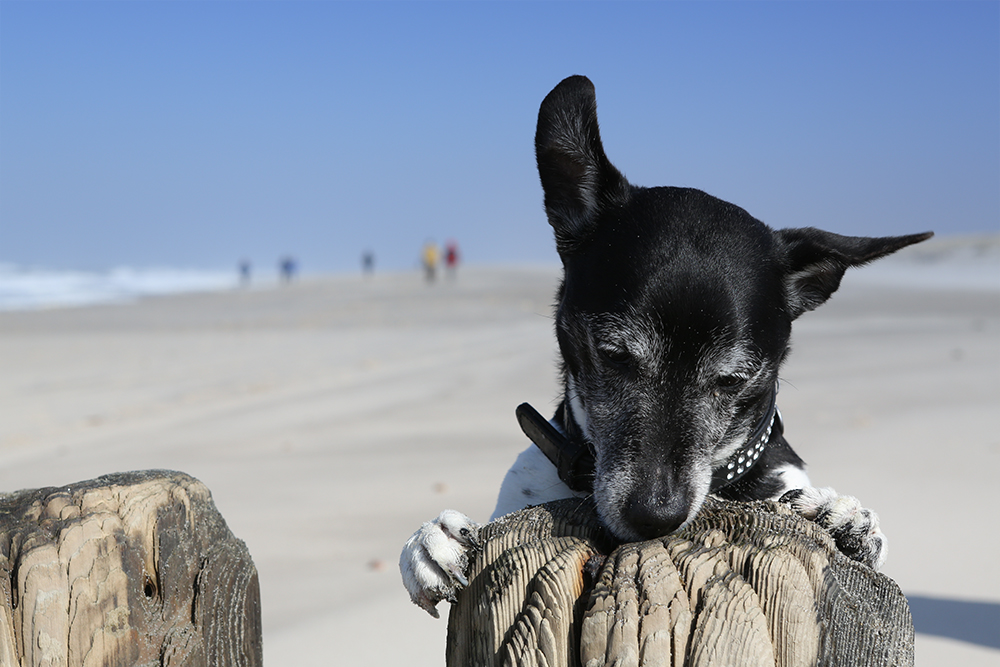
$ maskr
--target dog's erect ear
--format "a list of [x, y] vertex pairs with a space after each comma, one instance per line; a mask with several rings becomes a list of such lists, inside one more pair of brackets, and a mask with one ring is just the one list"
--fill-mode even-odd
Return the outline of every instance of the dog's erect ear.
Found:
[[537, 162], [542, 185], [547, 216], [554, 229], [559, 253], [566, 253], [586, 237], [602, 206], [622, 201], [627, 193], [628, 185], [625, 179], [606, 157], [599, 134], [594, 86], [585, 76], [573, 76], [564, 80], [546, 96], [540, 107], [535, 140]]
[[866, 264], [912, 244], [923, 241], [933, 236], [933, 232], [905, 236], [876, 238], [843, 236], [813, 228], [778, 230], [776, 234], [784, 248], [787, 260], [785, 279], [790, 313], [793, 319], [825, 302], [837, 290], [846, 269]]

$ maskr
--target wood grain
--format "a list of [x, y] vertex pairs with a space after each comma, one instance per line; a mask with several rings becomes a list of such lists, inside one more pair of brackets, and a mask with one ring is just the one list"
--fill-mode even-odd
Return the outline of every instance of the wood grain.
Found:
[[0, 665], [29, 667], [206, 666], [256, 667], [262, 664], [259, 585], [256, 570], [244, 543], [233, 536], [204, 485], [186, 474], [168, 471], [149, 471], [109, 475], [64, 487], [27, 490], [0, 496]]
[[573, 499], [530, 508], [487, 525], [482, 533], [486, 547], [472, 562], [470, 586], [461, 593], [449, 616], [448, 666], [503, 665], [558, 667], [616, 665], [799, 667], [809, 665], [864, 666], [913, 665], [913, 624], [905, 598], [892, 580], [842, 556], [824, 530], [777, 503], [734, 503], [710, 500], [695, 521], [675, 535], [646, 542], [617, 545], [603, 529], [590, 504]]

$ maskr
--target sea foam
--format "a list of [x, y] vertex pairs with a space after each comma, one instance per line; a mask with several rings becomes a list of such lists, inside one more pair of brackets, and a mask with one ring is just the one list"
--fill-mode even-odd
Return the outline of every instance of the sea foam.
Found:
[[234, 272], [156, 268], [146, 269], [119, 268], [104, 272], [65, 271], [22, 268], [7, 264], [0, 264], [0, 310], [15, 310], [80, 306], [101, 303], [130, 301], [146, 296], [233, 288], [238, 282]]

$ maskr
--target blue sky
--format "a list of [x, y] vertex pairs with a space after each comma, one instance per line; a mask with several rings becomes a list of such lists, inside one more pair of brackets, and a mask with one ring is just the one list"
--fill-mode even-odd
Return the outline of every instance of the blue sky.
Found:
[[51, 268], [103, 269], [122, 265], [231, 268], [242, 256], [269, 267], [284, 253], [296, 254], [306, 270], [357, 270], [362, 250], [373, 248], [381, 268], [409, 268], [425, 239], [457, 239], [468, 262], [556, 261], [532, 154], [538, 103], [567, 74], [587, 74], [596, 84], [604, 143], [610, 158], [635, 184], [693, 186], [739, 205], [774, 227], [817, 226], [847, 234], [883, 235], [932, 230], [946, 234], [1000, 230], [1000, 2], [442, 2], [2, 2], [0, 6], [0, 261]]

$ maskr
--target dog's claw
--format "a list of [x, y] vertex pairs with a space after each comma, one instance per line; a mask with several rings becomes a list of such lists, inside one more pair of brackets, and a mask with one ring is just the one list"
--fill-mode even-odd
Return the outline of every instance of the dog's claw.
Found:
[[407, 541], [400, 556], [400, 570], [404, 585], [408, 591], [412, 602], [424, 609], [435, 618], [440, 618], [436, 605], [443, 600], [453, 603], [457, 601], [457, 592], [468, 584], [466, 573], [469, 563], [469, 553], [478, 550], [479, 525], [460, 512], [445, 509], [435, 520], [424, 523]]
[[831, 535], [840, 551], [850, 558], [867, 565], [877, 571], [884, 564], [887, 553], [887, 539], [880, 529], [878, 516], [875, 512], [862, 507], [859, 501], [851, 496], [839, 496], [833, 488], [818, 488], [808, 487], [787, 492], [780, 498], [780, 502], [788, 504], [794, 512], [817, 523]]

